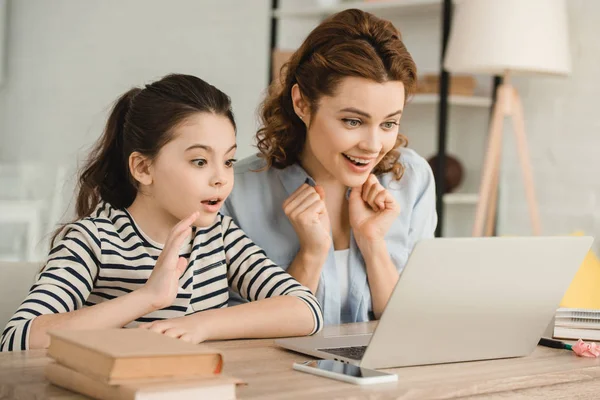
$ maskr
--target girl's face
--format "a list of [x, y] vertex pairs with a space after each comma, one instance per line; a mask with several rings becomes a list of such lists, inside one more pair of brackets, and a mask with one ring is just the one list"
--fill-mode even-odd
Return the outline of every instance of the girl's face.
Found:
[[235, 130], [227, 117], [210, 113], [196, 113], [174, 129], [173, 139], [161, 148], [157, 156], [150, 165], [149, 172], [153, 180], [150, 187], [151, 195], [161, 208], [177, 220], [183, 219], [196, 211], [200, 211], [200, 215], [193, 225], [203, 227], [211, 225], [223, 203], [232, 190], [234, 178], [233, 168], [236, 145]]
[[292, 92], [296, 113], [304, 112], [303, 119], [307, 125], [307, 137], [302, 156], [302, 164], [311, 174], [331, 177], [348, 187], [358, 187], [364, 183], [373, 169], [394, 146], [399, 132], [399, 124], [405, 100], [404, 86], [402, 82], [394, 81], [379, 83], [368, 79], [356, 77], [346, 77], [340, 83], [334, 96], [325, 96], [320, 99], [316, 113], [310, 115], [307, 107], [302, 107], [303, 103], [297, 101], [299, 93]]

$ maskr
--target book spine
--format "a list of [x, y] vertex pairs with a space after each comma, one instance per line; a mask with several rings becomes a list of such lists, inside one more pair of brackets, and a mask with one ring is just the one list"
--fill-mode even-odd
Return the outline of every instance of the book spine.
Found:
[[48, 381], [57, 386], [100, 400], [134, 400], [136, 396], [136, 392], [125, 387], [119, 386], [111, 386], [105, 383], [93, 379], [84, 375], [75, 373], [67, 368], [56, 363], [49, 363], [45, 369], [45, 375]]
[[94, 378], [106, 381], [110, 379], [112, 369], [114, 363], [114, 359], [91, 349], [76, 345], [72, 343], [56, 337], [52, 337], [50, 345], [46, 354], [55, 360], [60, 364]]

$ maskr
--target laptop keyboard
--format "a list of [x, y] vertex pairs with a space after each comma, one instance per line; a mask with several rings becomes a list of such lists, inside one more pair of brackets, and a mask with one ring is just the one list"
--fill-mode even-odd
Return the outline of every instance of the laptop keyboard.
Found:
[[363, 356], [366, 350], [367, 346], [355, 346], [351, 347], [331, 348], [317, 349], [320, 351], [344, 357], [351, 359], [360, 360]]

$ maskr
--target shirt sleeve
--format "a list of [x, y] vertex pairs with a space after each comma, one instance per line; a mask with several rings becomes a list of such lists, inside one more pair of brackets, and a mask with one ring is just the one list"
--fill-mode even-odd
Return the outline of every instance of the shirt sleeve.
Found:
[[323, 323], [322, 309], [316, 298], [309, 289], [303, 286], [281, 268], [268, 259], [264, 251], [250, 240], [240, 228], [228, 217], [223, 217], [224, 245], [228, 267], [228, 278], [230, 287], [242, 297], [249, 301], [253, 301], [272, 297], [285, 295], [298, 297], [309, 307], [313, 315], [314, 323], [313, 334], [321, 330]]
[[415, 174], [420, 184], [420, 189], [413, 207], [412, 216], [409, 231], [409, 244], [411, 251], [419, 240], [434, 237], [437, 224], [436, 195], [434, 176], [430, 166], [423, 158], [418, 158], [421, 162], [413, 164], [412, 168], [415, 168]]
[[101, 252], [100, 242], [95, 224], [88, 218], [65, 226], [55, 241], [46, 263], [38, 275], [28, 294], [6, 326], [0, 338], [0, 351], [27, 350], [29, 346], [29, 333], [33, 319], [40, 315], [47, 314], [70, 312], [82, 308], [92, 290], [98, 271], [98, 257]]

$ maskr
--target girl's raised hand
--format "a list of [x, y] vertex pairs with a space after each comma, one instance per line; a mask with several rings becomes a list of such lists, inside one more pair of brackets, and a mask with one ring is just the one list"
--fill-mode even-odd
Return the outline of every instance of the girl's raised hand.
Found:
[[151, 298], [153, 308], [158, 310], [172, 305], [177, 295], [179, 286], [179, 279], [187, 267], [188, 261], [184, 258], [179, 256], [179, 251], [183, 244], [184, 240], [191, 235], [191, 226], [198, 216], [198, 210], [173, 227], [167, 238], [164, 248], [157, 261], [150, 276], [145, 284], [142, 288]]

